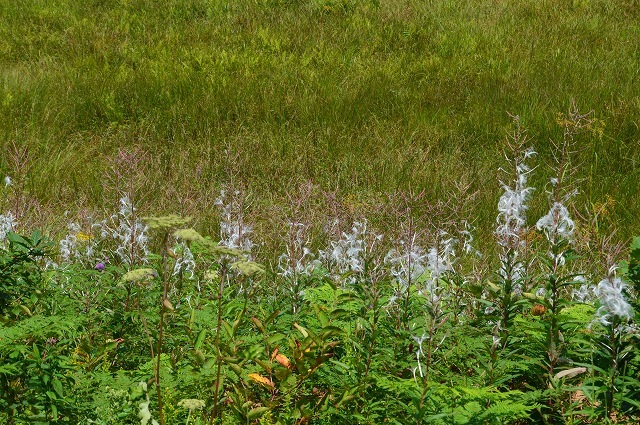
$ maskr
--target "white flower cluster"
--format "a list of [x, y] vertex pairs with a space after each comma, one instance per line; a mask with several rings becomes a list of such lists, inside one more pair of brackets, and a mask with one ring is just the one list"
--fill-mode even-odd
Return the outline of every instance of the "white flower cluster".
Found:
[[625, 300], [624, 292], [627, 286], [619, 277], [613, 278], [612, 277], [601, 280], [595, 288], [595, 293], [598, 297], [601, 305], [596, 314], [596, 319], [602, 324], [607, 326], [612, 324], [615, 316], [623, 320], [631, 318], [633, 313], [631, 305]]
[[12, 213], [10, 212], [4, 214], [0, 214], [0, 243], [6, 239], [7, 234], [13, 231], [15, 227], [15, 220]]
[[385, 257], [385, 263], [390, 265], [390, 274], [399, 285], [398, 289], [394, 295], [394, 299], [406, 292], [410, 285], [423, 275], [426, 269], [427, 255], [423, 252], [422, 248], [415, 243], [415, 236], [411, 242], [400, 241], [400, 249], [392, 248]]
[[528, 175], [532, 171], [525, 161], [537, 153], [530, 148], [523, 153], [521, 158], [515, 158], [512, 160], [515, 170], [513, 185], [509, 185], [501, 182], [504, 192], [499, 199], [498, 206], [497, 226], [496, 233], [499, 243], [503, 246], [512, 247], [520, 244], [520, 234], [522, 229], [526, 223], [526, 211], [528, 208], [527, 202], [535, 188], [527, 186]]
[[438, 302], [443, 294], [441, 293], [440, 280], [445, 273], [452, 270], [457, 260], [455, 249], [458, 239], [448, 236], [447, 232], [441, 231], [439, 240], [436, 246], [430, 248], [427, 257], [426, 269], [429, 273], [429, 276], [420, 292], [427, 297], [434, 303]]
[[[97, 244], [96, 240], [93, 236], [93, 233], [89, 234], [83, 234], [81, 226], [74, 222], [70, 222], [67, 227], [69, 232], [64, 239], [60, 240], [59, 245], [60, 259], [63, 263], [78, 262], [85, 265], [91, 264], [95, 259]], [[100, 229], [100, 224], [96, 223], [91, 226]]]
[[537, 221], [536, 228], [544, 232], [550, 242], [555, 242], [559, 236], [559, 238], [571, 242], [575, 227], [574, 221], [570, 217], [568, 209], [561, 202], [554, 202], [548, 213]]
[[[332, 241], [330, 249], [324, 251], [320, 251], [320, 255], [325, 261], [329, 267], [333, 271], [335, 279], [341, 279], [345, 274], [352, 273], [360, 273], [364, 272], [365, 266], [365, 260], [364, 256], [366, 248], [365, 242], [365, 238], [367, 231], [367, 225], [366, 220], [354, 222], [350, 233], [343, 232], [338, 241]], [[355, 278], [351, 277], [344, 283], [353, 283]]]
[[[220, 245], [230, 248], [237, 249], [250, 253], [254, 245], [249, 236], [253, 230], [252, 226], [244, 222], [242, 209], [238, 205], [233, 199], [226, 202], [227, 195], [225, 190], [222, 190], [220, 196], [216, 201], [216, 205], [220, 207], [221, 211], [220, 234]], [[240, 191], [234, 192], [234, 198], [240, 197]]]
[[173, 271], [173, 276], [180, 274], [184, 275], [189, 279], [193, 279], [196, 266], [195, 260], [193, 255], [190, 249], [184, 241], [174, 246], [174, 251], [178, 251], [182, 254], [176, 259]]
[[582, 275], [577, 275], [573, 280], [576, 286], [579, 284], [581, 286], [573, 287], [571, 297], [575, 301], [581, 303], [590, 303], [593, 299], [593, 295], [595, 291], [595, 287], [587, 282], [586, 278]]
[[465, 220], [462, 223], [464, 226], [463, 230], [459, 230], [460, 238], [462, 241], [462, 250], [467, 254], [473, 254], [477, 256], [483, 256], [478, 250], [473, 247], [473, 240], [474, 242], [473, 232], [476, 228], [470, 224]]
[[449, 237], [445, 232], [441, 232], [441, 238], [438, 242], [437, 246], [430, 248], [427, 258], [428, 258], [427, 267], [431, 274], [432, 278], [438, 278], [446, 272], [452, 270], [456, 260], [456, 256], [455, 247], [458, 242], [456, 238]]
[[103, 221], [102, 233], [102, 237], [109, 237], [116, 241], [117, 245], [115, 252], [122, 262], [130, 266], [134, 264], [139, 260], [145, 262], [149, 254], [148, 245], [148, 227], [139, 220], [135, 218], [135, 208], [127, 196], [120, 199], [120, 211], [110, 217], [114, 227], [110, 227]]
[[312, 252], [306, 245], [303, 235], [306, 229], [306, 224], [290, 222], [289, 226], [292, 237], [291, 242], [287, 247], [287, 251], [278, 258], [278, 274], [288, 279], [294, 279], [299, 276], [310, 275], [316, 267], [317, 263]]

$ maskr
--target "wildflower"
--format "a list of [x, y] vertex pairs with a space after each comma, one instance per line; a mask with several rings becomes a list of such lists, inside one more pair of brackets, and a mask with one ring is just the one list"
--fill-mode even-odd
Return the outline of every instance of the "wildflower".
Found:
[[4, 214], [0, 214], [0, 241], [2, 241], [6, 238], [7, 234], [13, 231], [15, 227], [15, 220], [11, 212]]
[[547, 236], [548, 240], [553, 241], [558, 237], [567, 241], [571, 241], [575, 227], [574, 221], [570, 218], [568, 209], [561, 202], [555, 202], [552, 206], [547, 214], [539, 219], [536, 224], [536, 228], [539, 230], [544, 231]]
[[493, 335], [492, 338], [492, 347], [495, 349], [499, 347], [501, 343], [501, 339], [500, 336], [496, 335]]
[[89, 267], [96, 262], [95, 257], [99, 242], [94, 238], [93, 231], [93, 227], [100, 227], [100, 224], [95, 223], [91, 225], [92, 231], [86, 233], [82, 231], [82, 227], [78, 224], [74, 222], [70, 222], [67, 226], [68, 230], [67, 236], [59, 242], [59, 250], [62, 263], [79, 262]]
[[194, 275], [194, 271], [196, 266], [194, 257], [190, 249], [186, 244], [187, 243], [182, 242], [177, 246], [173, 249], [182, 251], [182, 255], [177, 258], [174, 266], [173, 275], [175, 276], [181, 273], [187, 273], [189, 279], [193, 279]]
[[515, 174], [512, 186], [501, 182], [504, 192], [501, 196], [498, 203], [498, 210], [496, 234], [501, 245], [506, 246], [511, 246], [515, 243], [519, 245], [520, 236], [522, 229], [526, 223], [526, 211], [528, 208], [527, 202], [535, 188], [527, 186], [527, 180], [531, 170], [525, 161], [536, 154], [534, 150], [530, 148], [525, 150], [521, 157], [514, 158], [512, 161], [515, 167]]
[[12, 180], [10, 176], [6, 176], [5, 175], [4, 180], [5, 187], [8, 187], [12, 185]]
[[[244, 222], [244, 218], [242, 208], [238, 201], [234, 199], [227, 201], [227, 195], [225, 190], [222, 190], [220, 196], [215, 203], [221, 210], [220, 235], [220, 245], [234, 249], [239, 249], [249, 253], [254, 245], [249, 236], [253, 231], [252, 226]], [[241, 193], [237, 190], [234, 194], [236, 199]]]
[[77, 243], [77, 234], [80, 230], [80, 226], [75, 223], [71, 222], [67, 225], [69, 232], [64, 239], [60, 240], [59, 245], [60, 255], [64, 263], [65, 262], [70, 262], [71, 260], [80, 256], [78, 252], [76, 247]]
[[184, 407], [190, 411], [197, 410], [201, 410], [205, 407], [205, 403], [203, 400], [195, 399], [184, 399], [180, 401], [176, 404], [180, 407]]
[[306, 224], [290, 222], [289, 225], [291, 236], [292, 234], [291, 242], [287, 247], [287, 252], [283, 253], [278, 259], [278, 274], [286, 278], [291, 278], [303, 275], [310, 275], [316, 267], [316, 262], [310, 249], [305, 246], [306, 242], [303, 237], [303, 234], [306, 229]]
[[105, 270], [105, 263], [103, 262], [99, 262], [95, 265], [94, 269], [101, 272]]
[[136, 209], [127, 196], [120, 198], [120, 209], [117, 214], [111, 216], [112, 227], [107, 226], [105, 221], [102, 224], [102, 237], [110, 237], [118, 243], [118, 247], [114, 251], [124, 264], [133, 265], [138, 258], [145, 263], [149, 253], [147, 232], [149, 228], [135, 217]]
[[624, 291], [627, 286], [619, 277], [610, 277], [600, 281], [596, 287], [594, 292], [599, 299], [601, 305], [596, 314], [596, 319], [603, 325], [608, 326], [612, 324], [615, 317], [623, 320], [627, 320], [631, 318], [633, 313], [631, 305], [625, 300]]
[[572, 299], [580, 303], [585, 303], [591, 301], [592, 297], [592, 293], [595, 291], [595, 287], [587, 282], [586, 278], [582, 275], [577, 275], [572, 281], [577, 285], [581, 285], [578, 287], [573, 287], [571, 295]]
[[78, 232], [76, 235], [76, 238], [81, 241], [89, 241], [93, 239], [94, 238], [93, 234], [89, 233], [82, 232]]
[[400, 293], [404, 293], [413, 281], [414, 282], [425, 273], [426, 267], [427, 255], [423, 252], [422, 248], [415, 243], [415, 236], [410, 242], [400, 241], [399, 249], [392, 248], [385, 257], [384, 261], [391, 266], [390, 273], [399, 286], [396, 296], [389, 300], [390, 303], [395, 300]]
[[343, 233], [338, 241], [331, 242], [331, 249], [325, 251], [321, 251], [321, 255], [326, 261], [332, 265], [338, 276], [350, 273], [360, 273], [364, 271], [365, 263], [364, 259], [365, 247], [365, 242], [364, 238], [367, 231], [367, 225], [366, 220], [359, 222], [354, 222], [350, 233]]
[[454, 238], [445, 238], [446, 234], [445, 232], [441, 232], [442, 239], [438, 242], [437, 246], [430, 249], [427, 255], [427, 267], [431, 274], [432, 278], [437, 279], [446, 272], [452, 270], [456, 260], [455, 245], [457, 244], [458, 240]]

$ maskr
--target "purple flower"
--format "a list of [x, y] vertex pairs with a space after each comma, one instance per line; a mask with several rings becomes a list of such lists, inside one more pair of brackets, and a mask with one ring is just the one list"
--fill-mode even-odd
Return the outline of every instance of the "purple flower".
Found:
[[104, 271], [105, 267], [105, 263], [104, 262], [100, 262], [95, 265], [95, 270], [97, 270], [101, 272]]

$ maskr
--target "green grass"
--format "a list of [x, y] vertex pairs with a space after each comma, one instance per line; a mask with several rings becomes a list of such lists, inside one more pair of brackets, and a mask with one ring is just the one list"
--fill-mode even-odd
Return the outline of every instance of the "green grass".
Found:
[[[29, 148], [31, 168], [23, 188], [53, 213], [75, 208], [112, 208], [118, 197], [106, 177], [120, 148], [148, 150], [148, 159], [139, 165], [139, 194], [143, 210], [196, 212], [203, 223], [214, 214], [213, 197], [222, 183], [241, 182], [253, 193], [258, 221], [269, 218], [302, 181], [310, 180], [323, 190], [335, 190], [358, 205], [373, 205], [395, 189], [426, 189], [429, 200], [447, 199], [457, 181], [466, 181], [480, 194], [463, 206], [482, 228], [492, 228], [500, 191], [495, 171], [503, 163], [502, 140], [511, 120], [507, 112], [520, 115], [543, 164], [550, 159], [550, 140], [560, 140], [563, 131], [555, 122], [558, 112], [566, 112], [573, 98], [582, 112], [591, 110], [605, 125], [601, 138], [589, 133], [582, 136], [581, 194], [573, 202], [580, 210], [610, 194], [616, 199], [615, 217], [623, 237], [640, 232], [638, 182], [640, 178], [640, 5], [636, 0], [559, 2], [546, 0], [500, 1], [215, 0], [123, 1], [0, 0], [0, 148], [6, 152], [13, 143]], [[547, 202], [541, 189], [536, 194], [531, 216], [543, 214]], [[11, 175], [15, 171], [8, 155], [0, 155], [0, 173]], [[532, 180], [541, 188], [550, 173], [541, 165]]]

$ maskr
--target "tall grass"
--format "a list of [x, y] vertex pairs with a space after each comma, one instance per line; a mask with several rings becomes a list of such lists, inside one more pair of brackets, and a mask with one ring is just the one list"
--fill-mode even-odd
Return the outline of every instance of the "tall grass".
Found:
[[[287, 195], [303, 181], [311, 181], [322, 191], [337, 191], [352, 207], [375, 209], [383, 194], [410, 187], [425, 190], [429, 200], [446, 198], [460, 180], [469, 183], [471, 192], [482, 189], [465, 207], [484, 229], [494, 220], [499, 188], [495, 175], [509, 112], [520, 115], [542, 160], [551, 160], [548, 140], [560, 138], [563, 129], [553, 121], [574, 98], [581, 111], [593, 110], [602, 125], [580, 138], [583, 164], [577, 177], [585, 181], [574, 205], [581, 210], [613, 196], [615, 217], [627, 237], [639, 231], [640, 198], [636, 187], [639, 180], [640, 66], [640, 7], [635, 0], [526, 1], [512, 2], [483, 1], [225, 0], [114, 1], [23, 0], [0, 2], [0, 148], [7, 152], [13, 144], [29, 149], [30, 167], [22, 185], [41, 207], [57, 215], [71, 208], [115, 208], [120, 196], [108, 183], [119, 150], [145, 152], [146, 160], [138, 165], [140, 208], [145, 211], [197, 211], [204, 227], [217, 213], [214, 204], [221, 183], [243, 184], [260, 200], [253, 208], [265, 219], [286, 205]], [[9, 155], [0, 155], [0, 173], [11, 176], [16, 171]], [[545, 196], [535, 196], [530, 209], [539, 217], [546, 208]], [[542, 171], [533, 177], [537, 187], [549, 177]]]

